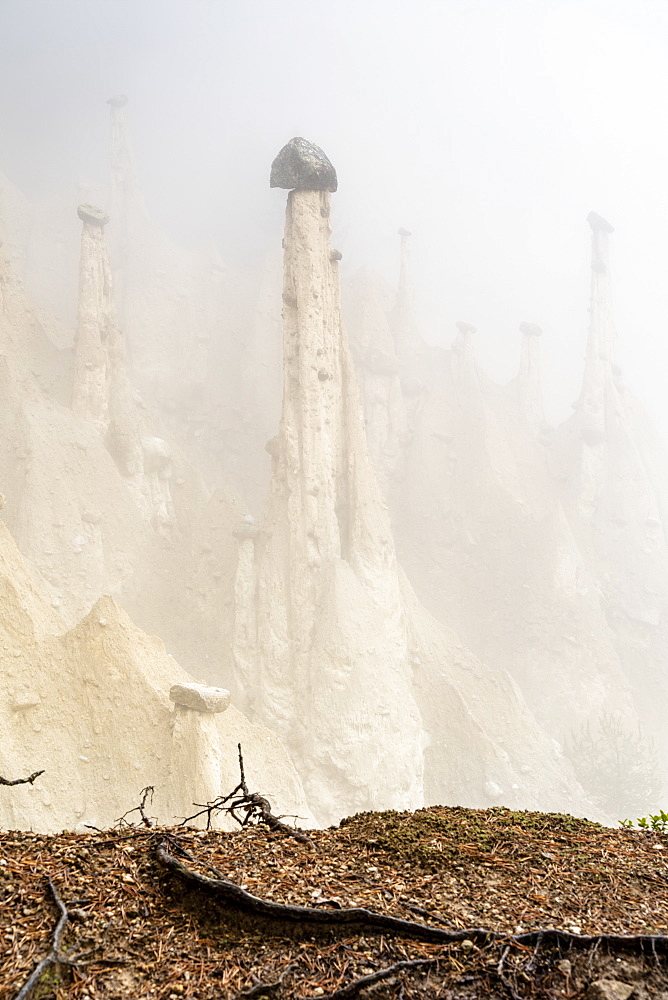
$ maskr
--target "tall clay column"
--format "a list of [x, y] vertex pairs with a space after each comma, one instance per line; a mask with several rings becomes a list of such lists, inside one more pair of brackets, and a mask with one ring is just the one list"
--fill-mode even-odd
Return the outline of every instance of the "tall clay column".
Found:
[[94, 423], [103, 438], [109, 428], [108, 358], [108, 345], [115, 323], [111, 275], [105, 246], [104, 227], [110, 219], [104, 212], [90, 205], [78, 206], [78, 216], [83, 222], [80, 257], [78, 319], [75, 344], [72, 407], [75, 412]]
[[616, 350], [616, 336], [612, 314], [612, 302], [609, 260], [609, 235], [614, 231], [612, 225], [592, 211], [587, 218], [592, 234], [590, 317], [582, 389], [578, 404], [580, 425], [581, 447], [578, 495], [578, 509], [582, 517], [591, 518], [600, 505], [600, 493], [603, 488], [608, 503], [618, 507], [619, 499], [614, 502], [608, 484], [608, 445], [617, 441], [620, 432], [627, 437], [628, 431], [624, 400], [618, 390], [618, 371], [614, 365]]
[[610, 401], [609, 396], [614, 390], [612, 370], [616, 349], [616, 335], [614, 331], [609, 263], [609, 235], [615, 230], [608, 222], [592, 211], [587, 219], [592, 231], [591, 284], [590, 317], [585, 369], [581, 398], [581, 426], [583, 441], [590, 446], [598, 445], [604, 440], [606, 431], [606, 414]]
[[135, 483], [138, 504], [148, 513], [143, 476], [143, 458], [140, 428], [127, 371], [124, 337], [117, 321], [112, 278], [105, 242], [104, 229], [110, 218], [100, 209], [85, 204], [78, 207], [78, 215], [83, 223], [81, 243], [78, 320], [75, 344], [72, 401], [73, 410], [94, 424], [122, 474], [127, 477], [141, 478], [142, 482]]
[[537, 433], [545, 422], [540, 357], [540, 338], [543, 332], [537, 324], [522, 322], [519, 329], [522, 334], [520, 365], [517, 381], [518, 401], [521, 415], [529, 426], [533, 433]]
[[337, 189], [334, 169], [322, 151], [304, 139], [293, 139], [279, 154], [272, 167], [271, 185], [289, 189], [284, 238], [283, 323], [284, 327], [283, 404], [279, 431], [272, 450], [274, 463], [266, 511], [252, 538], [242, 539], [236, 589], [235, 658], [244, 710], [285, 739], [303, 780], [311, 806], [322, 823], [363, 808], [413, 808], [422, 803], [423, 741], [421, 722], [413, 694], [405, 609], [389, 522], [367, 450], [358, 388], [341, 320], [338, 253], [330, 247], [330, 192]]
[[125, 109], [128, 102], [127, 96], [121, 95], [109, 99], [111, 118], [111, 138], [110, 155], [111, 177], [111, 209], [114, 216], [120, 218], [120, 226], [122, 230], [126, 229], [127, 217], [132, 213], [147, 218], [147, 213], [143, 196], [137, 177], [132, 149], [128, 134], [127, 119]]
[[411, 357], [417, 348], [419, 339], [416, 328], [415, 309], [415, 297], [410, 247], [411, 232], [401, 227], [398, 231], [400, 238], [400, 267], [398, 287], [393, 316], [393, 328], [396, 350], [399, 357], [404, 358]]

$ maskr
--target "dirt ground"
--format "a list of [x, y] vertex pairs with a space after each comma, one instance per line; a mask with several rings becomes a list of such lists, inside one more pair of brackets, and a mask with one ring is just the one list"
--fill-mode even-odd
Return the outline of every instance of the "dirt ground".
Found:
[[[59, 913], [50, 881], [68, 912], [58, 951], [60, 962], [48, 964], [30, 995], [33, 1000], [149, 998], [156, 1000], [225, 1000], [238, 997], [360, 998], [567, 998], [668, 999], [668, 837], [652, 832], [610, 829], [565, 815], [436, 807], [412, 813], [365, 813], [343, 821], [339, 827], [311, 833], [313, 846], [260, 825], [230, 833], [143, 827], [47, 836], [18, 831], [0, 834], [0, 999], [17, 998], [39, 961], [50, 953]], [[213, 880], [212, 869], [254, 898], [336, 914], [355, 906], [411, 922], [409, 932], [369, 927], [363, 920], [339, 926], [317, 924], [303, 916], [265, 915], [225, 897], [212, 884], [197, 883], [165, 865], [157, 853], [160, 844], [191, 871]], [[458, 933], [458, 941], [421, 940], [417, 924]], [[626, 935], [626, 941], [599, 939], [600, 935]]]

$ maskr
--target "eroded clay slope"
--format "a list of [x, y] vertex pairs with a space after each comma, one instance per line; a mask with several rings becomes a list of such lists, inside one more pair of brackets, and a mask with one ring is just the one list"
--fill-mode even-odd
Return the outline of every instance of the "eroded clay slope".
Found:
[[151, 809], [166, 824], [193, 813], [192, 802], [205, 802], [229, 791], [238, 783], [237, 742], [242, 743], [248, 778], [254, 787], [270, 793], [277, 810], [311, 819], [298, 776], [280, 741], [267, 730], [250, 724], [233, 705], [218, 714], [185, 707], [170, 700], [171, 686], [193, 681], [166, 652], [161, 641], [140, 631], [110, 597], [101, 597], [83, 620], [70, 631], [38, 593], [4, 523], [0, 523], [0, 774], [10, 779], [45, 769], [33, 786], [16, 786], [0, 797], [0, 827], [57, 831], [87, 823], [104, 828], [137, 803], [139, 792], [146, 784], [156, 787]]
[[511, 673], [543, 728], [565, 743], [575, 729], [612, 712], [633, 728], [637, 721], [631, 690], [602, 605], [597, 573], [575, 535], [546, 458], [553, 444], [553, 433], [544, 421], [540, 367], [540, 329], [533, 324], [522, 323], [520, 370], [509, 386], [495, 386], [479, 369], [475, 348], [476, 330], [471, 324], [460, 322], [450, 351], [427, 345], [420, 336], [411, 291], [408, 233], [401, 232], [401, 274], [396, 304], [391, 308], [379, 282], [368, 276], [352, 292], [353, 342], [358, 353], [370, 447], [385, 489], [400, 560], [421, 600], [437, 619], [451, 626], [482, 660]]

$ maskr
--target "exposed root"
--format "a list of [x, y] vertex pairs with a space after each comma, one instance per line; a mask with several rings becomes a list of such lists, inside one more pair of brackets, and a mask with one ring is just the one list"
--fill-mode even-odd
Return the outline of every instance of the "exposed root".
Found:
[[39, 981], [45, 970], [52, 965], [60, 964], [60, 941], [65, 927], [69, 919], [69, 914], [67, 908], [60, 897], [50, 877], [47, 881], [60, 914], [53, 935], [51, 950], [37, 965], [24, 985], [16, 995], [14, 1000], [25, 1000]]
[[[167, 842], [163, 841], [157, 846], [157, 856], [160, 862], [186, 882], [245, 912], [266, 918], [288, 922], [313, 924], [328, 928], [353, 926], [373, 931], [388, 932], [419, 940], [448, 944], [461, 942], [465, 940], [485, 944], [502, 942], [524, 946], [562, 943], [583, 947], [605, 944], [618, 948], [637, 950], [668, 951], [668, 935], [625, 935], [604, 933], [596, 935], [578, 934], [555, 928], [539, 928], [521, 933], [510, 935], [480, 927], [452, 930], [390, 916], [366, 908], [356, 907], [327, 910], [303, 906], [279, 903], [253, 895], [228, 879], [211, 865], [206, 866], [219, 876], [212, 878], [190, 869], [169, 852]], [[191, 860], [197, 861], [172, 840], [172, 847]]]
[[404, 970], [437, 966], [439, 959], [418, 959], [412, 960], [400, 961], [392, 965], [359, 978], [331, 993], [323, 996], [308, 998], [308, 1000], [345, 1000], [356, 995], [364, 989], [378, 982], [391, 977]]

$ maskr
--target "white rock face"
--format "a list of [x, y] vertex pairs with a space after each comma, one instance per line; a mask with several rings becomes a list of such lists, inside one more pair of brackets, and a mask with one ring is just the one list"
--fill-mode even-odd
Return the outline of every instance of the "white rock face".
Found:
[[520, 415], [536, 435], [545, 426], [545, 420], [540, 360], [540, 338], [542, 331], [536, 325], [524, 323], [519, 326], [522, 333], [520, 367], [516, 382]]

